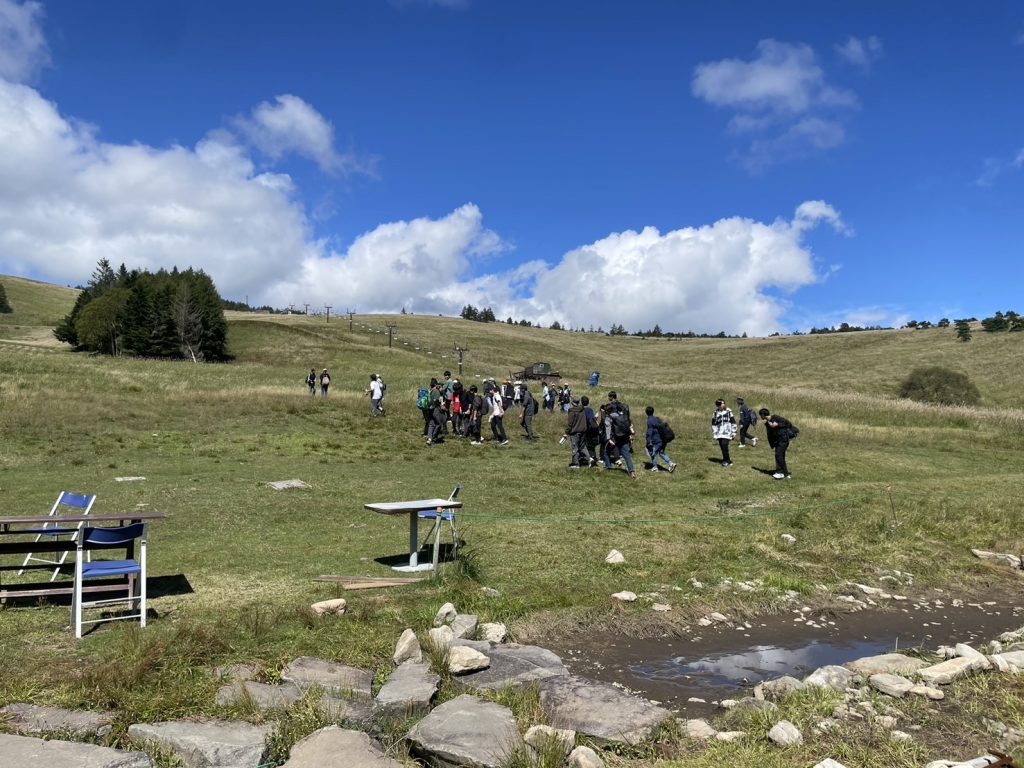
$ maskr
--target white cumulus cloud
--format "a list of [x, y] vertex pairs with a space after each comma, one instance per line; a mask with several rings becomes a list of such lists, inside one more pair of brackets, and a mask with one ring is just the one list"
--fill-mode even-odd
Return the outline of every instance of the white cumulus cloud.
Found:
[[0, 0], [0, 77], [12, 82], [31, 82], [42, 68], [50, 63], [50, 55], [41, 26], [43, 7], [40, 2], [31, 2], [19, 3], [14, 0]]

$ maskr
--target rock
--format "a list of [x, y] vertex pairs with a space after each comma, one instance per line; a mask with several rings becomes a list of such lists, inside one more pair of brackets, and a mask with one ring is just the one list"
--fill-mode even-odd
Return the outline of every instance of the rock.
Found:
[[632, 602], [637, 600], [637, 596], [634, 592], [628, 591], [620, 591], [622, 592], [613, 593], [611, 597], [622, 602]]
[[299, 657], [286, 666], [280, 675], [283, 681], [296, 684], [303, 691], [314, 685], [318, 685], [324, 692], [332, 694], [349, 694], [367, 699], [371, 698], [372, 672], [313, 657]]
[[984, 655], [969, 645], [961, 643], [957, 643], [954, 648], [958, 657], [970, 659], [974, 671], [985, 671], [991, 669], [992, 665]]
[[857, 583], [854, 583], [853, 587], [854, 586], [858, 588], [863, 594], [871, 596], [881, 595], [883, 591], [881, 589]]
[[500, 592], [497, 590], [490, 587], [480, 587], [480, 592], [486, 596], [492, 598], [496, 598], [500, 596]]
[[288, 761], [281, 768], [402, 768], [402, 764], [386, 756], [379, 744], [364, 733], [357, 731], [341, 729], [337, 726], [329, 726], [316, 731], [302, 739], [292, 747]]
[[658, 612], [668, 612], [672, 610], [672, 606], [667, 604], [659, 603], [654, 603], [650, 606], [652, 610]]
[[724, 699], [719, 702], [719, 707], [726, 709], [731, 709], [735, 707], [738, 703], [738, 701], [734, 699]]
[[738, 741], [746, 737], [746, 732], [742, 731], [719, 731], [715, 737], [717, 740], [725, 742], [733, 742]]
[[465, 674], [485, 669], [490, 666], [490, 660], [488, 656], [472, 648], [464, 646], [451, 646], [448, 652], [448, 669], [454, 674]]
[[974, 660], [964, 657], [956, 657], [919, 670], [918, 675], [924, 682], [930, 685], [944, 685], [969, 675], [974, 671]]
[[708, 615], [712, 622], [723, 623], [728, 622], [728, 618], [720, 612], [714, 612]]
[[422, 661], [423, 654], [417, 637], [415, 633], [411, 628], [407, 628], [403, 632], [398, 641], [393, 656], [394, 663], [400, 665], [407, 661], [417, 663]]
[[317, 616], [336, 615], [341, 615], [346, 612], [347, 602], [344, 598], [337, 598], [316, 602], [309, 607]]
[[901, 676], [887, 673], [879, 673], [870, 676], [869, 683], [874, 689], [886, 695], [898, 698], [902, 698], [907, 693], [915, 686], [913, 682]]
[[970, 550], [978, 559], [994, 560], [1016, 569], [1022, 569], [1022, 562], [1021, 558], [1011, 554], [1005, 553], [998, 553], [975, 549]]
[[915, 685], [909, 691], [911, 694], [937, 701], [943, 699], [945, 695], [943, 691], [929, 686], [921, 685]]
[[438, 649], [446, 649], [451, 645], [454, 639], [454, 634], [449, 626], [443, 626], [430, 629], [428, 633], [429, 640], [434, 647]]
[[881, 727], [888, 730], [894, 729], [898, 722], [896, 717], [886, 715], [884, 716], [878, 716], [874, 718], [874, 722]]
[[500, 768], [510, 755], [522, 748], [522, 743], [513, 713], [506, 707], [463, 694], [438, 706], [412, 728], [407, 735], [414, 751], [434, 764], [440, 763], [477, 768]]
[[626, 562], [623, 554], [616, 549], [612, 549], [605, 558], [605, 563], [613, 565], [623, 564]]
[[457, 611], [454, 605], [450, 602], [446, 602], [438, 611], [434, 619], [434, 626], [437, 627], [447, 624], [454, 620], [457, 615]]
[[804, 741], [801, 733], [797, 727], [788, 721], [782, 720], [775, 724], [768, 733], [768, 738], [778, 745], [783, 747], [799, 745]]
[[293, 489], [300, 490], [308, 490], [312, 488], [312, 486], [298, 479], [290, 479], [292, 480], [275, 481], [267, 483], [273, 490], [289, 490]]
[[717, 730], [713, 727], [704, 719], [689, 719], [684, 721], [684, 729], [688, 737], [698, 741], [705, 741], [715, 737]]
[[415, 714], [426, 714], [430, 708], [430, 704], [440, 685], [440, 677], [430, 669], [428, 664], [408, 662], [397, 667], [379, 691], [374, 701], [374, 709], [392, 716], [400, 717]]
[[0, 734], [0, 754], [4, 768], [154, 768], [150, 756], [140, 752], [128, 752], [91, 744], [54, 740], [45, 741], [41, 739], [18, 735]]
[[325, 695], [319, 700], [319, 708], [330, 718], [361, 730], [368, 731], [375, 726], [374, 717], [370, 704], [364, 699], [353, 699], [341, 698]]
[[223, 686], [218, 690], [215, 703], [219, 706], [229, 706], [240, 703], [250, 702], [258, 709], [262, 711], [273, 709], [284, 709], [289, 707], [302, 697], [302, 692], [298, 686], [293, 684], [271, 685], [246, 680], [232, 683]]
[[456, 680], [457, 684], [469, 688], [483, 690], [498, 690], [511, 686], [519, 686], [553, 677], [568, 676], [568, 670], [557, 655], [549, 650], [536, 646], [513, 644], [496, 645], [485, 641], [456, 640], [454, 645], [466, 645], [484, 653], [490, 660], [490, 666], [484, 670], [463, 675]]
[[791, 676], [784, 676], [773, 680], [765, 681], [761, 686], [765, 698], [771, 700], [777, 700], [806, 687], [805, 683]]
[[792, 544], [796, 542], [796, 538], [790, 534], [781, 534], [780, 537], [785, 544]]
[[459, 638], [470, 637], [475, 634], [479, 622], [478, 616], [470, 614], [457, 614], [451, 624], [451, 629], [454, 637]]
[[484, 623], [479, 625], [478, 630], [478, 636], [484, 640], [496, 643], [503, 643], [507, 636], [507, 626], [503, 623]]
[[693, 577], [689, 578], [689, 582], [694, 589], [702, 589], [704, 586], [703, 582], [700, 581]]
[[892, 730], [890, 733], [890, 738], [895, 741], [905, 742], [912, 741], [912, 737], [910, 734], [900, 730]]
[[549, 678], [541, 683], [540, 692], [541, 704], [553, 726], [571, 729], [600, 740], [635, 745], [650, 737], [661, 723], [671, 716], [671, 712], [645, 699], [632, 696], [611, 685], [570, 676]]
[[808, 685], [825, 688], [831, 688], [838, 691], [844, 691], [859, 675], [843, 667], [832, 665], [827, 665], [816, 670], [805, 678], [803, 682]]
[[813, 768], [846, 768], [844, 765], [830, 758], [826, 758], [826, 759], [816, 764]]
[[[1018, 672], [1024, 671], [1024, 651], [1013, 650], [1015, 651], [1006, 651], [1002, 653], [993, 655], [990, 659], [1001, 671]], [[996, 661], [997, 657], [999, 661]]]
[[697, 624], [704, 627], [709, 626], [713, 623], [708, 617], [702, 617], [697, 620]]
[[912, 675], [920, 669], [927, 666], [929, 662], [897, 653], [888, 653], [859, 659], [846, 663], [845, 667], [863, 676], [868, 677], [875, 674], [888, 674], [905, 676]]
[[211, 721], [203, 722], [181, 721], [154, 722], [129, 725], [128, 734], [135, 744], [154, 744], [175, 754], [190, 768], [254, 768], [264, 762], [267, 752], [266, 740], [272, 729], [270, 725], [259, 726], [237, 721]]
[[576, 735], [575, 731], [567, 729], [558, 729], [545, 725], [535, 725], [530, 727], [524, 737], [525, 743], [534, 748], [540, 750], [552, 742], [559, 743], [564, 751], [564, 755], [568, 756], [574, 747]]
[[259, 673], [259, 668], [253, 664], [243, 664], [239, 663], [221, 667], [214, 668], [212, 675], [217, 678], [225, 678], [230, 681], [236, 681], [255, 680]]
[[106, 713], [41, 706], [28, 703], [12, 703], [0, 709], [0, 721], [6, 721], [6, 725], [18, 734], [29, 735], [52, 733], [57, 734], [66, 739], [69, 735], [82, 740], [92, 736], [105, 737], [110, 733], [115, 715], [111, 713]]
[[604, 764], [602, 760], [592, 748], [584, 746], [578, 746], [569, 755], [567, 764], [569, 768], [604, 768]]
[[779, 708], [773, 703], [768, 701], [753, 698], [746, 698], [736, 701], [730, 708], [739, 711], [774, 711]]

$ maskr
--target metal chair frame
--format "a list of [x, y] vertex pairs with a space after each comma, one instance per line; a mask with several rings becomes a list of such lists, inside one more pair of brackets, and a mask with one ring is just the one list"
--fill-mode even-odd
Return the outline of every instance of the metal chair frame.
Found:
[[[75, 574], [72, 602], [72, 620], [76, 638], [81, 638], [83, 625], [138, 618], [142, 628], [146, 626], [147, 595], [146, 584], [147, 560], [147, 523], [140, 522], [125, 526], [106, 528], [87, 527], [82, 529], [76, 549]], [[126, 595], [119, 598], [83, 601], [83, 582], [89, 579], [108, 578], [115, 576], [127, 576]], [[120, 603], [132, 604], [138, 602], [138, 611], [124, 615], [103, 617], [89, 620], [83, 619], [83, 610], [103, 607]], [[92, 551], [132, 546], [137, 539], [139, 543], [138, 557], [119, 560], [94, 560], [86, 558]], [[121, 585], [114, 585], [110, 589], [121, 589]]]
[[[85, 521], [79, 521], [73, 528], [61, 527], [59, 509], [65, 507], [73, 508], [81, 516], [88, 516], [96, 499], [96, 495], [85, 495], [62, 491], [49, 512], [49, 516], [55, 519], [51, 522], [44, 523], [42, 529], [31, 529], [25, 533], [36, 533], [35, 542], [40, 542], [44, 537], [53, 538], [70, 534], [70, 541], [76, 541]], [[50, 582], [55, 581], [68, 556], [69, 551], [63, 551], [58, 559], [52, 560], [41, 557], [36, 557], [33, 552], [28, 553], [17, 575], [21, 576], [32, 561], [55, 566]]]

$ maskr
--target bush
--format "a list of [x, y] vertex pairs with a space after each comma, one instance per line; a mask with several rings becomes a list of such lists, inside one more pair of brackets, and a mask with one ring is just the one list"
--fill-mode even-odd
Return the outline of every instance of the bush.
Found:
[[972, 383], [967, 375], [945, 368], [936, 366], [915, 369], [900, 386], [899, 397], [922, 402], [950, 405], [977, 405], [980, 400], [980, 394], [976, 386]]

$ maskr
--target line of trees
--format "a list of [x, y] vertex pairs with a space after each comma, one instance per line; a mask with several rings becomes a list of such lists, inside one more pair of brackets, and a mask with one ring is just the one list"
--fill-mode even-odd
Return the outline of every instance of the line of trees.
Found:
[[12, 313], [13, 309], [9, 303], [3, 283], [0, 283], [0, 313]]
[[137, 270], [128, 271], [123, 264], [116, 273], [107, 259], [101, 259], [88, 285], [81, 291], [72, 310], [54, 330], [55, 337], [79, 350], [114, 355], [127, 354], [144, 357], [189, 359], [195, 362], [227, 360], [227, 325], [223, 310], [223, 302], [210, 277], [202, 271], [173, 269], [169, 272], [162, 269], [156, 273]]

